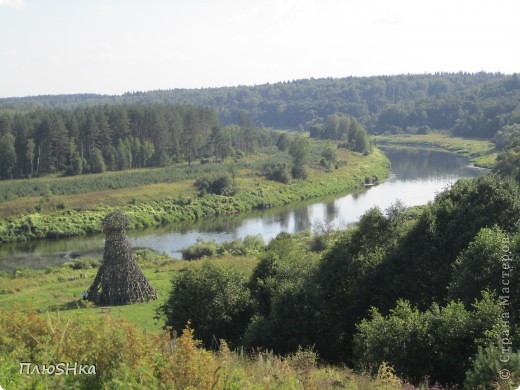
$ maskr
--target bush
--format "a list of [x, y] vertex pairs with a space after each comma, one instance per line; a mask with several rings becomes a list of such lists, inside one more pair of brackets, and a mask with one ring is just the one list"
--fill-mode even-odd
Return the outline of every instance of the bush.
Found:
[[167, 318], [166, 325], [171, 326], [179, 333], [190, 323], [195, 330], [197, 337], [201, 339], [206, 347], [214, 346], [214, 342], [220, 338], [236, 344], [241, 337], [252, 314], [249, 291], [246, 287], [246, 278], [235, 269], [216, 266], [209, 262], [205, 262], [200, 269], [188, 268], [177, 274], [172, 281], [172, 290], [167, 302], [158, 309], [159, 313], [165, 314]]
[[266, 247], [261, 236], [246, 236], [243, 240], [237, 239], [232, 240], [223, 242], [217, 249], [217, 254], [221, 255], [227, 253], [236, 256], [243, 256], [257, 253], [261, 251]]
[[[507, 234], [497, 227], [491, 229], [487, 228], [482, 228], [472, 242], [460, 253], [455, 262], [452, 284], [450, 286], [450, 292], [453, 299], [460, 299], [468, 306], [476, 299], [480, 297], [480, 292], [487, 289], [496, 291], [498, 293], [502, 293], [501, 289], [502, 285], [497, 282], [497, 277], [502, 275], [502, 270], [516, 269], [519, 268], [519, 259], [514, 257], [510, 250], [506, 253], [503, 252], [505, 242], [509, 243], [509, 239]], [[511, 272], [510, 280], [512, 290], [515, 291], [515, 287], [520, 285], [520, 281], [518, 277], [520, 273], [516, 272]], [[510, 261], [502, 261], [505, 254]], [[509, 244], [505, 247], [509, 249]]]
[[196, 244], [192, 245], [181, 251], [183, 260], [196, 260], [205, 257], [211, 258], [217, 255], [217, 245], [215, 241], [206, 241], [199, 238]]
[[199, 191], [200, 195], [208, 194], [225, 195], [230, 196], [235, 194], [236, 190], [232, 176], [228, 173], [216, 176], [208, 176], [197, 179], [194, 185]]
[[264, 175], [270, 180], [280, 182], [286, 184], [290, 183], [291, 179], [292, 179], [291, 175], [291, 171], [289, 169], [288, 165], [284, 163], [280, 163], [276, 164], [269, 164], [264, 166], [262, 170]]
[[357, 326], [358, 332], [354, 339], [354, 360], [360, 368], [378, 367], [382, 362], [387, 362], [394, 367], [398, 375], [418, 384], [428, 376], [433, 384], [437, 382], [444, 386], [462, 385], [466, 371], [470, 368], [470, 357], [476, 353], [479, 345], [486, 344], [498, 335], [497, 328], [503, 310], [490, 294], [484, 294], [484, 298], [473, 305], [473, 311], [467, 311], [462, 303], [451, 302], [444, 307], [434, 304], [428, 311], [422, 312], [401, 299], [385, 318], [377, 309], [372, 308], [371, 319], [363, 319]]

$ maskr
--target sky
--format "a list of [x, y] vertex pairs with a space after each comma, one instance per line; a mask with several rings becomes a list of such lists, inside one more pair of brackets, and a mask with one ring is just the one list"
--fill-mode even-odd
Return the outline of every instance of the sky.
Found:
[[168, 0], [0, 0], [0, 97], [80, 93], [121, 94], [127, 92], [167, 89], [251, 85], [310, 78], [432, 73], [437, 72], [499, 72], [510, 74], [520, 71], [520, 1], [512, 0]]

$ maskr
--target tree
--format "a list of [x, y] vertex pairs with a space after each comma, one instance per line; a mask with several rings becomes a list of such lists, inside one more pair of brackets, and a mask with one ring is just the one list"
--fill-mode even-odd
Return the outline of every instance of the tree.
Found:
[[141, 147], [141, 159], [143, 167], [148, 167], [153, 156], [155, 152], [155, 148], [153, 143], [152, 142], [145, 139], [142, 144]]
[[290, 139], [286, 132], [283, 133], [279, 135], [276, 145], [279, 151], [286, 151], [289, 147], [290, 143]]
[[15, 138], [12, 134], [8, 133], [4, 133], [3, 135], [0, 135], [0, 179], [9, 179], [13, 178], [15, 168], [17, 163], [16, 158], [15, 142]]
[[132, 148], [130, 143], [127, 139], [123, 140], [119, 138], [116, 149], [116, 153], [117, 169], [122, 170], [130, 169], [132, 166]]
[[[450, 286], [450, 297], [453, 299], [460, 299], [468, 306], [476, 299], [480, 297], [483, 290], [492, 290], [502, 296], [501, 288], [510, 286], [502, 286], [498, 277], [502, 274], [504, 264], [503, 259], [503, 252], [504, 242], [509, 241], [507, 235], [497, 227], [493, 228], [482, 228], [478, 233], [475, 238], [459, 255], [454, 264], [453, 280]], [[507, 262], [508, 269], [516, 269], [518, 262], [512, 255], [511, 261]]]
[[101, 152], [98, 148], [94, 148], [91, 153], [90, 162], [89, 160], [90, 172], [93, 173], [102, 173], [106, 171], [106, 166]]
[[350, 146], [352, 150], [359, 152], [366, 153], [370, 153], [371, 149], [371, 146], [367, 131], [365, 129], [355, 118], [352, 118], [351, 123], [348, 134], [348, 141]]
[[246, 287], [246, 281], [243, 275], [234, 268], [219, 266], [208, 261], [203, 263], [200, 269], [191, 267], [177, 273], [172, 280], [172, 288], [171, 293], [166, 303], [159, 308], [159, 312], [167, 316], [166, 325], [171, 326], [179, 333], [190, 323], [195, 330], [196, 337], [201, 339], [206, 347], [215, 346], [215, 340], [224, 339], [235, 344], [239, 341], [251, 316], [250, 292]]
[[335, 164], [337, 160], [337, 149], [331, 144], [329, 144], [322, 152], [321, 154], [323, 162], [326, 167], [330, 167], [331, 164]]
[[444, 386], [450, 387], [462, 384], [466, 372], [470, 367], [470, 358], [476, 354], [479, 346], [486, 346], [493, 342], [499, 333], [498, 329], [501, 319], [502, 309], [495, 297], [489, 294], [484, 294], [483, 298], [472, 305], [472, 310], [467, 310], [461, 302], [451, 302], [443, 307], [434, 303], [430, 309], [422, 312], [405, 301], [400, 300], [387, 316], [383, 316], [377, 309], [373, 308], [369, 319], [364, 319], [358, 324], [354, 344], [354, 359], [358, 368], [378, 367], [384, 360], [395, 369], [398, 376], [407, 379], [416, 384], [423, 382], [427, 376], [432, 384], [437, 382]]
[[291, 155], [293, 162], [292, 172], [292, 176], [297, 179], [305, 179], [307, 176], [307, 165], [310, 161], [311, 157], [310, 150], [310, 144], [308, 139], [301, 136], [297, 136], [292, 139], [289, 148], [289, 154]]
[[26, 173], [30, 176], [32, 176], [34, 171], [35, 146], [34, 140], [32, 139], [27, 139], [25, 145], [25, 151], [23, 155], [24, 157], [25, 165], [25, 169]]
[[220, 161], [227, 156], [229, 148], [229, 144], [227, 144], [226, 139], [223, 133], [221, 128], [217, 126], [214, 126], [211, 131], [211, 134], [209, 139], [209, 143], [213, 149], [212, 152], [216, 163]]

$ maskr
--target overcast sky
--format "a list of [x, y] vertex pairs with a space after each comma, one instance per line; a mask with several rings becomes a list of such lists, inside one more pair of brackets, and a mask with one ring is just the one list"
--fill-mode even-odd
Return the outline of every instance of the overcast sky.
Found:
[[109, 94], [160, 89], [247, 85], [307, 78], [335, 77], [434, 72], [481, 71], [512, 73], [520, 71], [520, 0], [179, 0], [0, 0], [0, 97], [85, 92]]

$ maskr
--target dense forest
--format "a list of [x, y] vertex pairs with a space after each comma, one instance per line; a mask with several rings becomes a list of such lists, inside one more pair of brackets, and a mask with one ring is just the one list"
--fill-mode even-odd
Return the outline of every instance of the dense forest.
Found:
[[240, 125], [221, 127], [217, 113], [211, 108], [189, 105], [179, 106], [154, 104], [146, 106], [136, 105], [99, 106], [69, 110], [57, 109], [39, 109], [33, 112], [12, 115], [8, 114], [0, 115], [0, 179], [41, 176], [46, 174], [63, 173], [74, 175], [85, 173], [99, 173], [110, 170], [167, 166], [175, 162], [192, 162], [199, 157], [219, 161], [235, 152], [250, 153], [258, 147], [275, 144], [276, 140], [271, 132], [259, 132], [250, 119], [241, 114]]
[[239, 123], [240, 112], [244, 112], [259, 126], [308, 130], [311, 126], [324, 123], [328, 115], [339, 113], [353, 116], [372, 133], [393, 133], [406, 132], [413, 133], [443, 130], [459, 136], [492, 138], [503, 126], [520, 123], [520, 82], [517, 74], [475, 73], [440, 73], [436, 74], [310, 79], [261, 85], [198, 89], [179, 89], [128, 93], [122, 96], [78, 95], [44, 96], [0, 99], [0, 111], [7, 112], [33, 111], [39, 108], [69, 108], [93, 106], [103, 104], [189, 104], [200, 105], [214, 108], [223, 124]]
[[[61, 109], [39, 109], [33, 112], [0, 115], [0, 179], [24, 178], [59, 173], [78, 175], [85, 173], [98, 173], [135, 168], [164, 167], [181, 162], [191, 163], [195, 160], [220, 162], [229, 157], [239, 157], [253, 153], [264, 146], [277, 146], [282, 149], [289, 146], [289, 138], [286, 134], [280, 139], [280, 134], [270, 130], [260, 130], [244, 112], [240, 112], [238, 124], [221, 127], [218, 116], [213, 108], [189, 105], [168, 105], [154, 104], [145, 106], [135, 105], [105, 105], [67, 110]], [[342, 116], [339, 124], [348, 123], [340, 128], [341, 132], [336, 131], [334, 139], [344, 139], [343, 146], [355, 151], [370, 153], [370, 142], [366, 130], [353, 118]]]

